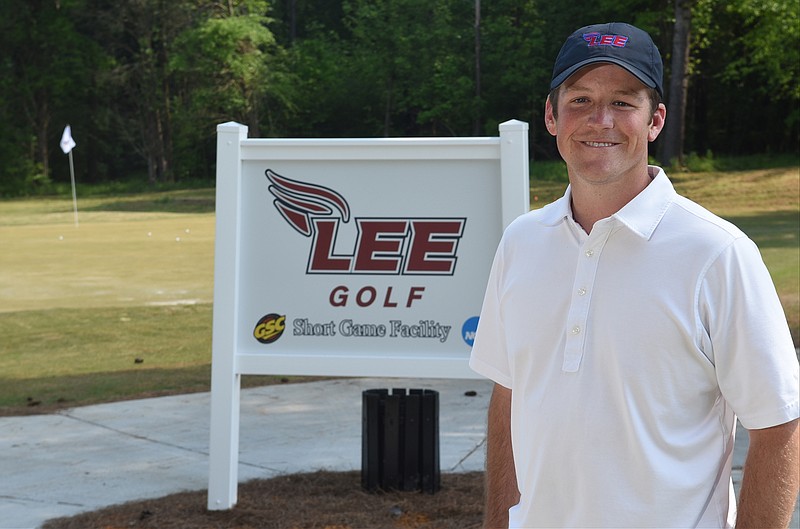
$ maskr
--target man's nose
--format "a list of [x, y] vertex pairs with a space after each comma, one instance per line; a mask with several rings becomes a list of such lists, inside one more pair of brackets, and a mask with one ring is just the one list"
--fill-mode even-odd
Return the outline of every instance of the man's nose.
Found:
[[598, 105], [593, 108], [589, 118], [589, 124], [596, 127], [603, 128], [609, 128], [613, 127], [613, 119], [611, 110], [603, 105]]

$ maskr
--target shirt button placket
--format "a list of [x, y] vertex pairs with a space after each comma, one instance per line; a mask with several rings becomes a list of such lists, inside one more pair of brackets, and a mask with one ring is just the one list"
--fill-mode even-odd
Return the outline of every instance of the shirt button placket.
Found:
[[598, 258], [600, 250], [610, 234], [610, 230], [606, 231], [601, 228], [593, 232], [582, 251], [583, 257], [578, 260], [574, 288], [575, 295], [573, 297], [568, 317], [567, 338], [562, 368], [566, 372], [574, 372], [578, 371], [584, 355], [588, 315], [591, 298], [589, 294], [590, 289], [593, 285], [598, 265]]

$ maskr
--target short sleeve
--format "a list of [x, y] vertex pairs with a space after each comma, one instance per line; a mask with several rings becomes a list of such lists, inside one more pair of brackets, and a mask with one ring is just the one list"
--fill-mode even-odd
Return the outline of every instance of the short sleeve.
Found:
[[495, 255], [487, 284], [475, 339], [472, 350], [469, 363], [471, 369], [503, 386], [510, 388], [513, 385], [509, 363], [499, 295], [503, 272], [503, 254], [504, 240], [501, 240]]
[[800, 411], [800, 370], [793, 342], [780, 301], [769, 273], [755, 244], [748, 237], [739, 237], [723, 250], [710, 264], [700, 283], [699, 294], [699, 316], [708, 338], [720, 390], [744, 426], [749, 429], [764, 428], [784, 423], [797, 418]]

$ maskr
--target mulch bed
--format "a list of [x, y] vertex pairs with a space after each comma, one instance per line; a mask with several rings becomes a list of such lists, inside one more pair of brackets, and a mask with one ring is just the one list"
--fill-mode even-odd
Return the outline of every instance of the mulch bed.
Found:
[[360, 472], [320, 472], [287, 475], [265, 480], [256, 480], [238, 485], [238, 504], [230, 511], [210, 511], [206, 509], [207, 491], [179, 493], [157, 499], [132, 502], [68, 518], [60, 518], [46, 522], [41, 529], [352, 529], [478, 529], [482, 522], [483, 500], [483, 472], [445, 474], [441, 475], [441, 490], [434, 494], [415, 492], [388, 492], [368, 493], [361, 488]]

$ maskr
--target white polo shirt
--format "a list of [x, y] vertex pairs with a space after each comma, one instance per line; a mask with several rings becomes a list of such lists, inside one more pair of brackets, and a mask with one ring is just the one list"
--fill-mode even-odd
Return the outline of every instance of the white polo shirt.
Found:
[[496, 253], [470, 361], [473, 370], [512, 390], [512, 444], [522, 501], [510, 510], [510, 527], [725, 527], [734, 524], [735, 506], [730, 474], [736, 414], [746, 428], [765, 428], [798, 418], [798, 363], [784, 314], [769, 274], [755, 245], [737, 228], [676, 193], [664, 172], [651, 166], [652, 183], [618, 213], [595, 224], [589, 236], [572, 220], [569, 188], [564, 198], [520, 217], [508, 227]]

